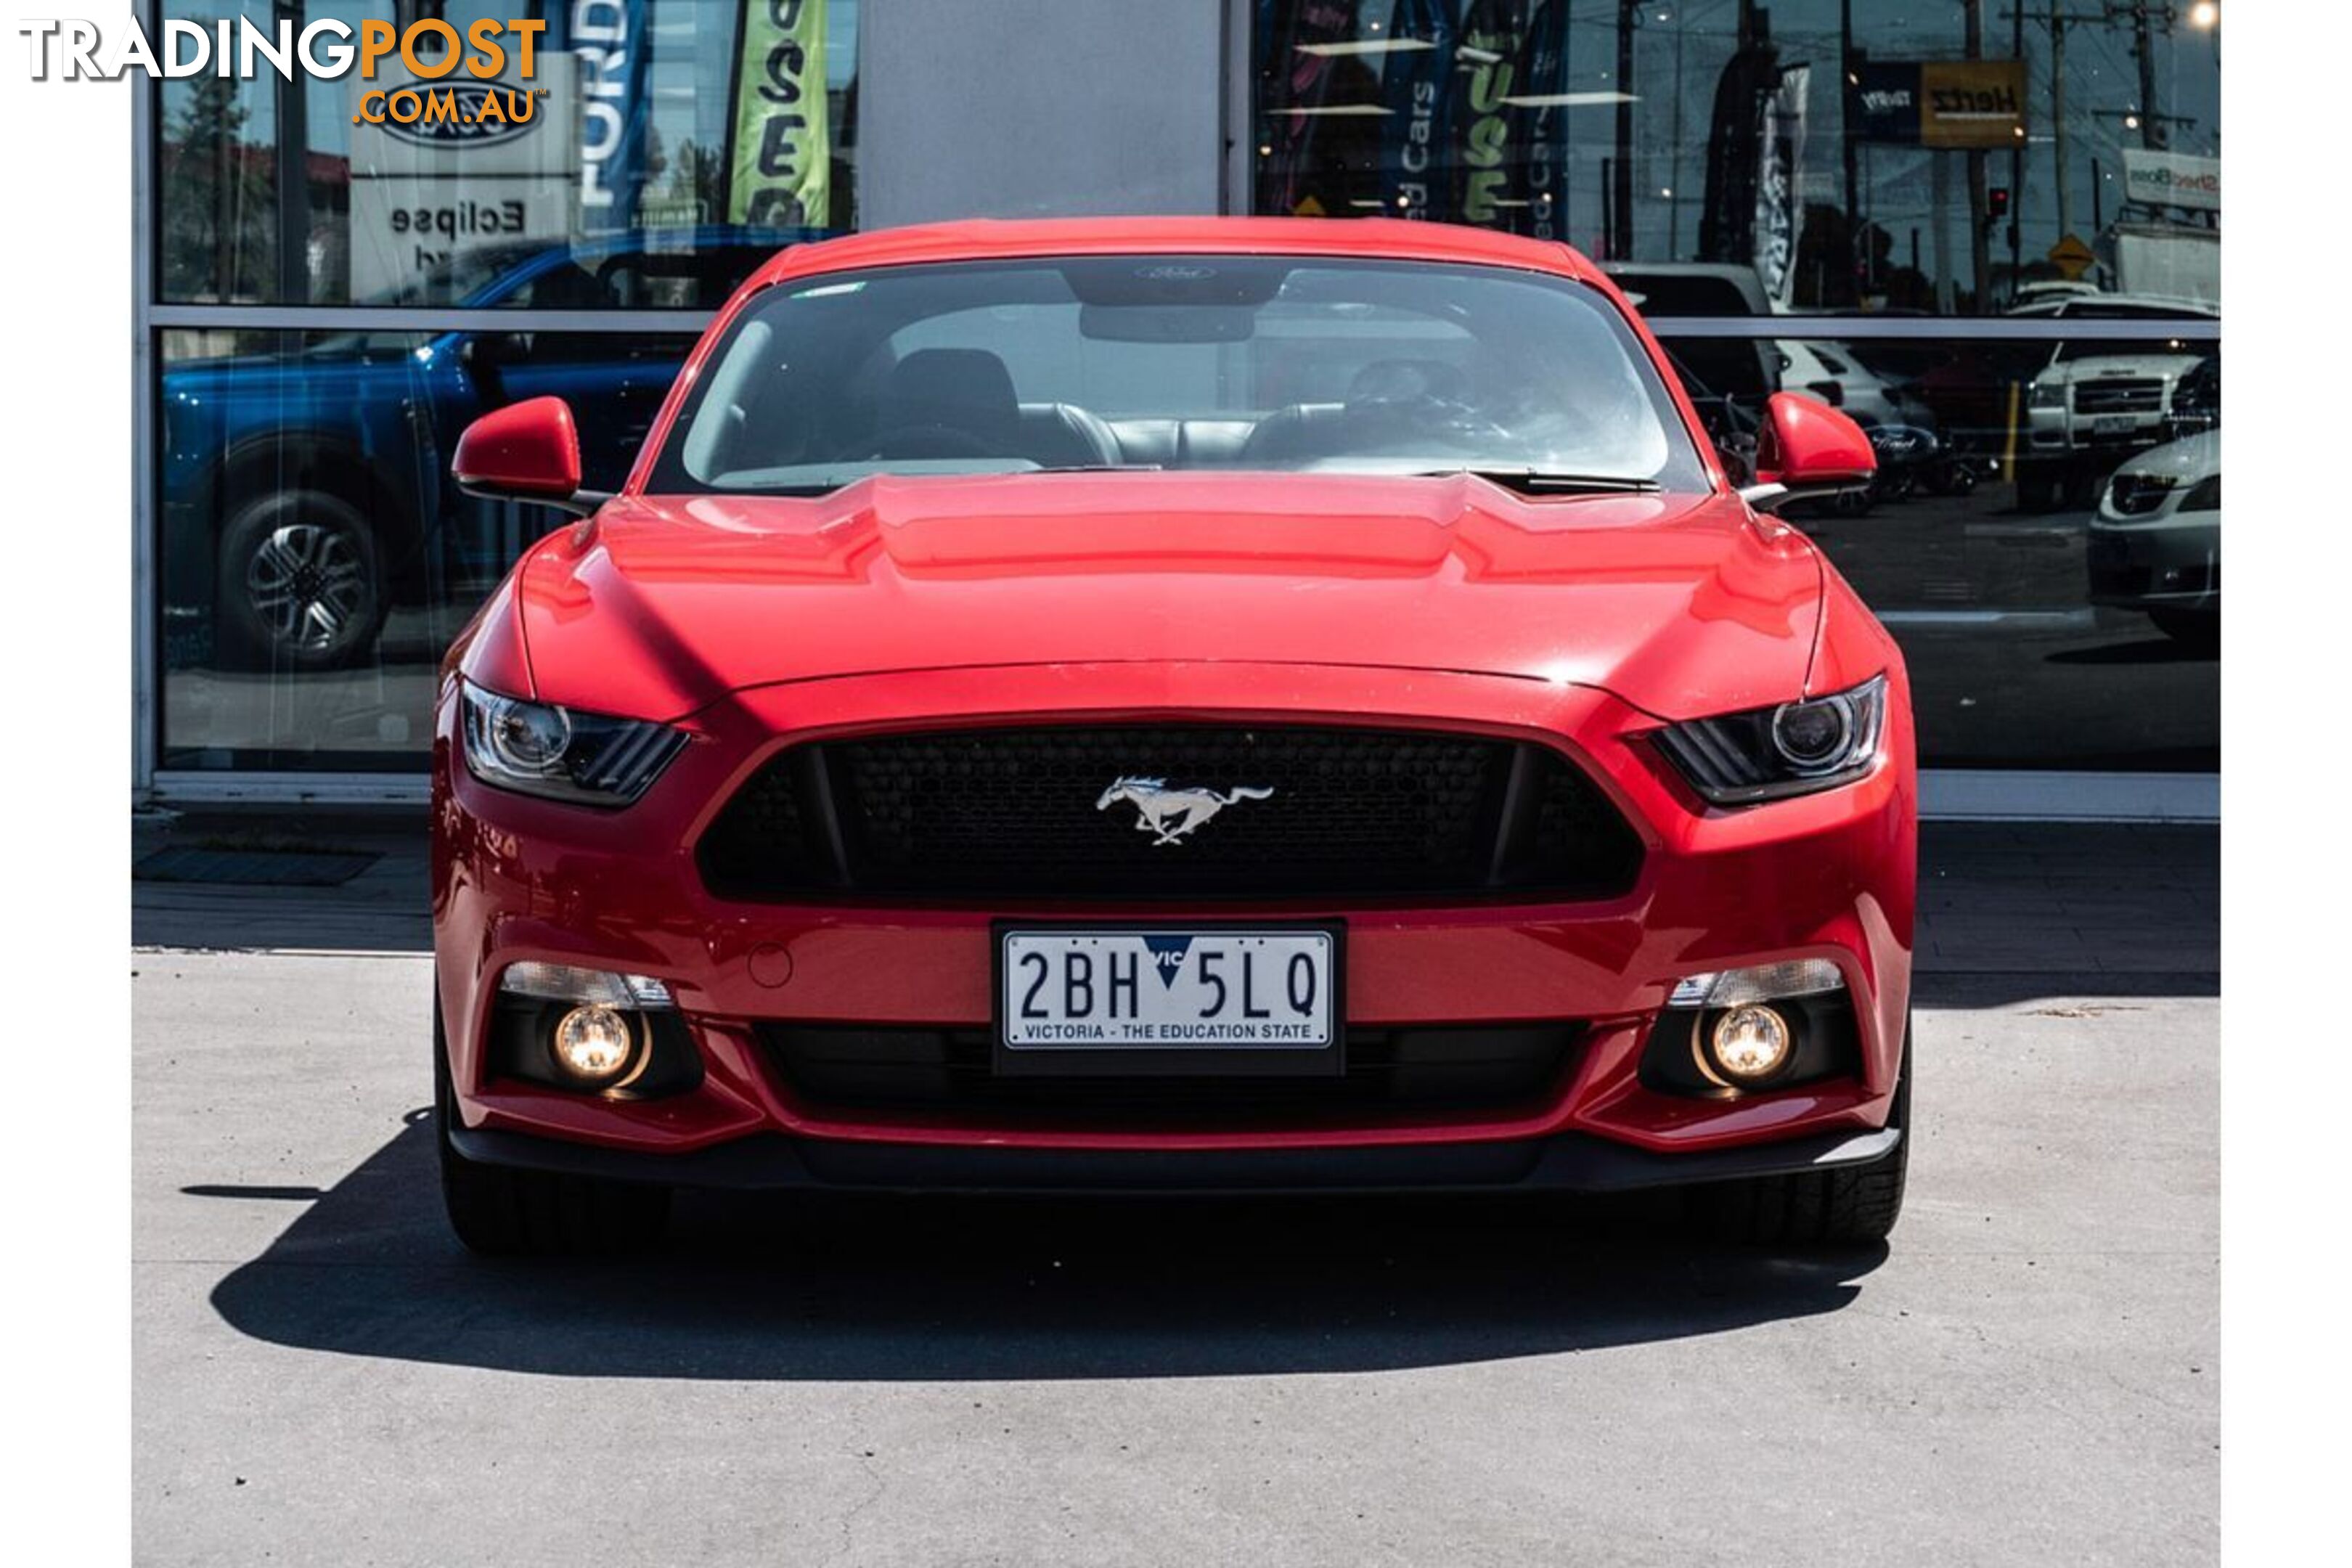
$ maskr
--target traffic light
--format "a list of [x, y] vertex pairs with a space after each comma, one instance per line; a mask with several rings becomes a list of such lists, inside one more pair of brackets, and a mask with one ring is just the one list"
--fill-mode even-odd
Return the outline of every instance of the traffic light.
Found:
[[1993, 186], [1987, 190], [1987, 217], [1993, 220], [2004, 219], [2010, 212], [2011, 201], [2011, 192], [2008, 187]]

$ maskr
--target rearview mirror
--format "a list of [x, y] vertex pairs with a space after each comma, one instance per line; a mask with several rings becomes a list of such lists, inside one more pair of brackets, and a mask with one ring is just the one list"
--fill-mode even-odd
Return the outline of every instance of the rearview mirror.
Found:
[[1755, 459], [1755, 483], [1741, 489], [1742, 497], [1759, 511], [1772, 511], [1789, 500], [1834, 493], [1868, 484], [1876, 468], [1876, 457], [1863, 429], [1849, 416], [1811, 397], [1783, 391], [1769, 398]]
[[544, 396], [518, 403], [480, 416], [465, 429], [458, 442], [452, 465], [454, 477], [466, 493], [485, 499], [541, 502], [584, 515], [609, 497], [581, 490], [582, 463], [575, 423], [569, 406], [561, 397]]

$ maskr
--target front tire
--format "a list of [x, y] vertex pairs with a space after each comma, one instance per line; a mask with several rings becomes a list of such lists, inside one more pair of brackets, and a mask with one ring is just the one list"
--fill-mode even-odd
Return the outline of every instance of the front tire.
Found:
[[434, 1017], [435, 1075], [434, 1124], [443, 1195], [449, 1223], [467, 1249], [485, 1256], [560, 1256], [610, 1255], [645, 1249], [658, 1241], [667, 1229], [672, 1194], [667, 1186], [623, 1183], [488, 1164], [461, 1155], [450, 1142], [456, 1113], [438, 998]]
[[1903, 1207], [1910, 1145], [1911, 1031], [1906, 1024], [1904, 1056], [1888, 1124], [1904, 1128], [1905, 1135], [1891, 1152], [1870, 1163], [1818, 1172], [1749, 1179], [1706, 1187], [1694, 1194], [1700, 1214], [1715, 1234], [1726, 1240], [1752, 1245], [1801, 1247], [1854, 1247], [1883, 1242], [1893, 1230]]

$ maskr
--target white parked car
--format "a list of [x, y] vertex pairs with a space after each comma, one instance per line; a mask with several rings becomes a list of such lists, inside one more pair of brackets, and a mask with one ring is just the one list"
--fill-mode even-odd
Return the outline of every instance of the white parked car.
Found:
[[2089, 532], [2086, 554], [2091, 603], [2145, 611], [2165, 634], [2186, 642], [2210, 644], [2219, 637], [2221, 595], [2220, 560], [2221, 436], [2217, 428], [2157, 447], [2128, 460], [2116, 470], [2105, 486]]
[[1780, 388], [1811, 394], [1837, 407], [1865, 426], [1906, 426], [1934, 432], [1937, 425], [1932, 410], [1897, 384], [1864, 366], [1847, 345], [1839, 342], [1792, 340], [1775, 341], [1780, 362]]
[[2016, 310], [2011, 314], [2087, 320], [2147, 320], [2155, 343], [2070, 340], [2061, 343], [2028, 387], [2018, 481], [2020, 503], [2032, 510], [2048, 510], [2073, 492], [2087, 501], [2089, 487], [2119, 458], [2165, 439], [2175, 391], [2208, 352], [2200, 342], [2164, 336], [2162, 323], [2186, 317], [2212, 317], [2217, 312], [2202, 302], [2143, 296], [2103, 295], [2064, 297]]

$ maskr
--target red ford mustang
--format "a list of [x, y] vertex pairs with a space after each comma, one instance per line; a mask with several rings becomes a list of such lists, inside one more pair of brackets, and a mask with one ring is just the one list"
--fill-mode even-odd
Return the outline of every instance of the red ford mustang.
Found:
[[583, 493], [571, 415], [551, 398], [504, 408], [466, 433], [456, 472], [477, 493], [557, 503], [584, 517], [531, 549], [454, 646], [442, 672], [434, 752], [436, 1121], [448, 1213], [468, 1246], [496, 1251], [621, 1247], [655, 1236], [674, 1186], [1003, 1191], [1603, 1190], [1679, 1184], [1741, 1236], [1796, 1243], [1875, 1240], [1895, 1221], [1904, 1175], [1916, 791], [1906, 678], [1895, 647], [1813, 544], [1769, 514], [1781, 499], [1866, 479], [1870, 448], [1843, 415], [1788, 394], [1771, 400], [1751, 473], [1728, 474], [1650, 333], [1601, 272], [1565, 247], [1416, 223], [1191, 219], [956, 224], [800, 247], [766, 266], [709, 327], [617, 497]]

